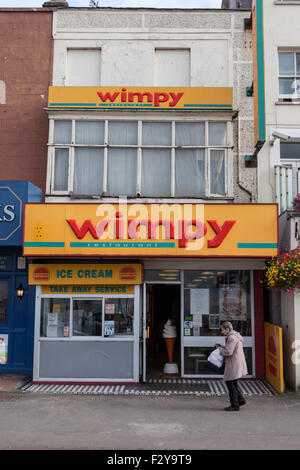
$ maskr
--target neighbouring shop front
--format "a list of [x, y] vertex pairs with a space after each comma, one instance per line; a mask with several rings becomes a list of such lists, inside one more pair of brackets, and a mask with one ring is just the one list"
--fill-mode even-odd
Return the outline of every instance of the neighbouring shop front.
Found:
[[34, 185], [27, 181], [0, 181], [0, 373], [14, 373], [31, 374], [33, 362], [33, 344], [35, 297], [35, 286], [28, 286], [28, 263], [22, 254], [23, 232], [23, 220], [24, 202], [41, 202], [41, 190]]
[[264, 377], [264, 315], [261, 277], [265, 259], [277, 253], [277, 206], [260, 204], [163, 204], [62, 204], [26, 205], [26, 217], [24, 235], [24, 256], [31, 258], [29, 283], [37, 286], [35, 331], [34, 382], [70, 382], [74, 383], [127, 382], [135, 383], [150, 377], [161, 376], [168, 361], [166, 343], [161, 333], [168, 319], [172, 320], [177, 332], [172, 360], [179, 366], [177, 376], [190, 377], [207, 377], [220, 376], [220, 372], [208, 364], [207, 357], [214, 344], [225, 340], [220, 335], [220, 323], [228, 319], [244, 338], [244, 344], [250, 377]]

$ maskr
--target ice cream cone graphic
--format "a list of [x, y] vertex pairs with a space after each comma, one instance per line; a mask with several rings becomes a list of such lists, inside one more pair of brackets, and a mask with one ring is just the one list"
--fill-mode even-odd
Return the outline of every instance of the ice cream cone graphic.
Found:
[[174, 346], [177, 335], [175, 325], [173, 325], [171, 320], [168, 320], [166, 324], [164, 325], [163, 334], [163, 338], [164, 338], [167, 349], [169, 362], [165, 364], [164, 369], [164, 373], [170, 374], [174, 373], [178, 373], [178, 368], [177, 364], [173, 363], [173, 358]]
[[176, 338], [174, 337], [172, 338], [164, 338], [167, 348], [169, 363], [172, 363], [174, 347], [175, 342]]

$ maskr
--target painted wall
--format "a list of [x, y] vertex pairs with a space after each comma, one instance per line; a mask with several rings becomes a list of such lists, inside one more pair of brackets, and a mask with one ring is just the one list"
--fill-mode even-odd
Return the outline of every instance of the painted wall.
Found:
[[48, 87], [51, 83], [52, 55], [52, 40], [51, 36], [52, 20], [52, 10], [43, 9], [35, 10], [0, 9], [0, 147], [1, 179], [29, 180], [44, 190], [45, 186], [46, 172], [48, 128], [48, 120], [43, 108], [47, 105]]
[[265, 98], [266, 120], [266, 142], [258, 155], [258, 202], [275, 202], [275, 188], [274, 165], [279, 163], [279, 148], [270, 145], [270, 136], [275, 129], [289, 129], [292, 135], [294, 129], [295, 136], [299, 133], [300, 125], [300, 103], [278, 103], [279, 89], [278, 77], [279, 73], [278, 56], [278, 49], [294, 50], [298, 48], [300, 51], [299, 23], [300, 21], [300, 6], [297, 4], [291, 4], [287, 2], [275, 2], [272, 0], [264, 0], [264, 52], [265, 74]]
[[[246, 88], [252, 85], [252, 41], [251, 32], [244, 30], [244, 18], [250, 18], [250, 11], [208, 10], [173, 10], [129, 9], [72, 9], [58, 9], [54, 14], [53, 34], [54, 40], [53, 86], [64, 86], [70, 84], [68, 74], [68, 49], [99, 49], [101, 53], [101, 69], [99, 86], [156, 86], [155, 59], [155, 49], [190, 49], [190, 86], [224, 86], [233, 87], [233, 98], [234, 110], [240, 111], [233, 123], [234, 146], [233, 151], [233, 194], [235, 202], [256, 202], [256, 168], [245, 168], [245, 155], [253, 153], [253, 97], [246, 97]], [[169, 79], [171, 84], [175, 73], [171, 73]]]

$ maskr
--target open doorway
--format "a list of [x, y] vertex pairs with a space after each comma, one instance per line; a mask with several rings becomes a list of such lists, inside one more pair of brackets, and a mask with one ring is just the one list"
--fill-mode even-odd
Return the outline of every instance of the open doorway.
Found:
[[[165, 363], [168, 362], [168, 356], [166, 344], [162, 335], [164, 326], [168, 319], [171, 319], [176, 327], [177, 336], [175, 342], [173, 356], [173, 361], [177, 364], [179, 372], [176, 376], [180, 375], [181, 365], [181, 346], [180, 298], [180, 284], [147, 284], [146, 289], [147, 302], [146, 303], [146, 316], [149, 335], [146, 341], [146, 378], [159, 378], [167, 376], [163, 371]], [[168, 377], [173, 376], [168, 374]]]

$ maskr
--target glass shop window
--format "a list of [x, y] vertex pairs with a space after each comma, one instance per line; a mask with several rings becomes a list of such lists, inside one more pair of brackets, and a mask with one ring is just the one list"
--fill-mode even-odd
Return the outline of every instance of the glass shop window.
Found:
[[[207, 361], [208, 357], [214, 348], [212, 347], [184, 347], [184, 375], [216, 375], [223, 374], [223, 370], [221, 367], [221, 370]], [[243, 347], [246, 360], [248, 372], [248, 375], [252, 375], [252, 355], [253, 351], [251, 347]]]
[[104, 306], [104, 336], [125, 335], [133, 335], [134, 302], [134, 299], [130, 298], [119, 298], [115, 299], [111, 298], [106, 298]]
[[232, 323], [234, 330], [238, 331], [243, 336], [252, 336], [251, 313], [251, 302], [250, 271], [202, 271], [194, 270], [184, 272], [184, 323], [183, 327], [185, 336], [220, 336], [220, 324], [225, 321], [229, 321]]
[[102, 336], [102, 299], [98, 300], [84, 299], [73, 299], [73, 336]]
[[65, 337], [69, 337], [70, 333], [69, 329], [70, 327], [70, 299], [43, 298], [41, 304], [41, 321], [40, 336], [43, 337], [56, 338]]

